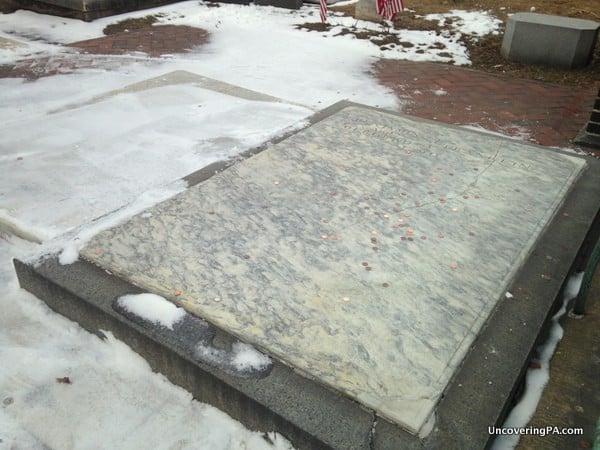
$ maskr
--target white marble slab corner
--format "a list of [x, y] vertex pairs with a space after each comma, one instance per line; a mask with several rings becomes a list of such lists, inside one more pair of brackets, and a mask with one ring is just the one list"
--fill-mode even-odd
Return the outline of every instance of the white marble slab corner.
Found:
[[118, 227], [102, 232], [82, 251], [85, 258], [154, 293], [169, 297], [190, 311], [321, 382], [345, 394], [416, 434], [430, 417], [440, 397], [481, 328], [586, 163], [582, 159], [483, 134], [406, 118], [354, 105], [336, 113], [263, 152], [223, 172]]

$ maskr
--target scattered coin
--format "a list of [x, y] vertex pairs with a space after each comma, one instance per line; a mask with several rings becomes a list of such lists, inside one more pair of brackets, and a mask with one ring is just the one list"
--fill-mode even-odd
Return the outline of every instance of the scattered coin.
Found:
[[344, 296], [343, 298], [342, 296], [342, 301], [347, 302], [351, 301], [350, 300], [350, 298], [346, 296]]
[[389, 215], [387, 214], [383, 214], [384, 219], [385, 218], [389, 218]]
[[432, 176], [431, 181], [434, 183], [438, 181], [438, 179], [434, 177], [433, 177]]
[[401, 239], [402, 241], [406, 241], [408, 239], [406, 237], [402, 236]]
[[96, 248], [94, 252], [97, 255], [99, 255], [103, 253], [103, 250], [99, 248]]
[[279, 185], [280, 183], [280, 181], [276, 180], [277, 181], [273, 181], [274, 186], [275, 185]]
[[377, 230], [373, 230], [372, 229], [371, 234], [376, 235], [378, 234], [378, 231]]
[[250, 259], [250, 255], [247, 255], [247, 254], [242, 257], [247, 260]]
[[332, 235], [331, 238], [331, 240], [338, 240], [338, 237], [336, 235]]
[[443, 233], [438, 233], [438, 238], [444, 238], [445, 237]]
[[458, 210], [458, 208], [454, 207], [450, 209], [452, 210], [450, 211], [457, 212]]
[[182, 291], [178, 289], [176, 289], [173, 291], [173, 295], [176, 296], [180, 296], [182, 293]]
[[407, 240], [410, 241], [414, 241], [414, 238], [410, 237], [408, 237]]
[[372, 267], [368, 266], [366, 267], [365, 268], [366, 271], [371, 271], [372, 269]]
[[409, 228], [409, 229], [406, 230], [406, 235], [410, 236], [414, 234], [414, 230]]
[[428, 238], [424, 235], [423, 235], [421, 236], [420, 237], [421, 240], [425, 240]]
[[450, 266], [450, 268], [455, 269], [459, 266], [455, 263], [451, 263]]
[[469, 236], [475, 236], [476, 234], [475, 232], [471, 231], [468, 232]]
[[406, 213], [405, 212], [404, 217], [411, 217], [411, 214], [410, 213]]
[[362, 262], [362, 265], [365, 266], [365, 267], [369, 265], [368, 262]]
[[320, 236], [322, 240], [323, 239], [328, 239], [328, 235], [324, 234]]
[[390, 286], [389, 285], [388, 283], [382, 283], [382, 287], [386, 288]]
[[440, 197], [439, 200], [440, 203], [446, 203], [447, 200], [443, 197]]
[[374, 246], [373, 245], [372, 250], [377, 251], [380, 249], [376, 246]]

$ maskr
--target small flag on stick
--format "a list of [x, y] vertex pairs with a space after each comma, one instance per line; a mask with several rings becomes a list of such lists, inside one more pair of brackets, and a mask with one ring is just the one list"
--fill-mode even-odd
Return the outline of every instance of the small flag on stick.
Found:
[[388, 20], [394, 20], [396, 13], [404, 10], [403, 0], [376, 0], [376, 9], [378, 14]]
[[326, 23], [327, 19], [327, 0], [320, 0], [320, 4], [319, 2], [320, 8], [320, 17], [322, 22], [325, 23]]

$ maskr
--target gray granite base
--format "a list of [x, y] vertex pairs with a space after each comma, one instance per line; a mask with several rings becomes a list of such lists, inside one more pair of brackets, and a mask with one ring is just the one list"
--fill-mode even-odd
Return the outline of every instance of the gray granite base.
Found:
[[[22, 285], [89, 329], [114, 329], [155, 367], [202, 399], [221, 408], [254, 428], [280, 430], [302, 448], [416, 448], [425, 445], [435, 448], [482, 448], [488, 440], [487, 427], [500, 422], [570, 267], [599, 207], [598, 162], [500, 138], [348, 104], [333, 107], [309, 128], [204, 181], [175, 198], [97, 236], [82, 253], [88, 261], [61, 268], [52, 258], [33, 266], [16, 263]], [[272, 357], [276, 365], [267, 377], [248, 381], [196, 360], [182, 347], [135, 323], [111, 307], [117, 293], [141, 290], [163, 295], [204, 320], [219, 334], [252, 344]], [[174, 351], [181, 360], [176, 366], [164, 363]], [[197, 384], [195, 376], [208, 382], [216, 392]], [[511, 291], [515, 298], [505, 299], [504, 292]]]
[[595, 44], [597, 40], [600, 23], [592, 21], [560, 16], [532, 13], [517, 13], [508, 16], [506, 29], [501, 47], [501, 53], [507, 60], [530, 64], [539, 64], [557, 67], [570, 68], [578, 68], [587, 66], [592, 58]]
[[100, 18], [129, 12], [151, 8], [167, 4], [173, 3], [177, 0], [0, 0], [0, 6], [7, 11], [21, 9], [31, 10], [43, 14], [47, 14], [90, 21]]

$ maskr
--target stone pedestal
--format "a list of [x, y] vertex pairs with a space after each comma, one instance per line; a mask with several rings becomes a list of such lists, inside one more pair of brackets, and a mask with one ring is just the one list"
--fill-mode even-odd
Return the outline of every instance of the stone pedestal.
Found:
[[376, 22], [380, 22], [384, 19], [377, 13], [376, 8], [376, 4], [375, 0], [360, 0], [356, 3], [355, 10], [355, 18], [360, 20], [364, 20]]
[[298, 9], [302, 6], [303, 2], [302, 0], [255, 0], [254, 3], [261, 6], [273, 6], [281, 8], [292, 9]]
[[508, 60], [518, 62], [570, 68], [585, 67], [591, 59], [600, 24], [593, 21], [533, 13], [518, 13], [508, 17], [506, 29], [500, 53]]

